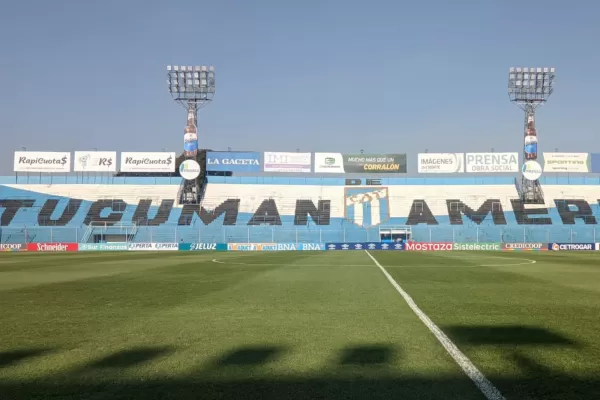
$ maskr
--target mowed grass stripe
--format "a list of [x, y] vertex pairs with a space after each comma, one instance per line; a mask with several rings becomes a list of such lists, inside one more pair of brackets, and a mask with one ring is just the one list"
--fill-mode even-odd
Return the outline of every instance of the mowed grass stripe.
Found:
[[[394, 291], [376, 268], [355, 267], [339, 268], [343, 265], [368, 264], [367, 257], [356, 252], [309, 252], [303, 253], [261, 253], [233, 255], [221, 253], [217, 257], [248, 262], [254, 265], [221, 265], [211, 262], [212, 255], [178, 258], [178, 264], [115, 276], [49, 285], [10, 292], [22, 294], [6, 300], [23, 303], [22, 310], [5, 314], [15, 327], [1, 345], [3, 349], [46, 346], [54, 351], [19, 363], [8, 371], [0, 369], [0, 377], [13, 381], [25, 378], [44, 379], [51, 376], [61, 382], [108, 382], [116, 380], [167, 379], [234, 381], [247, 378], [277, 380], [302, 377], [335, 379], [357, 377], [378, 379], [396, 377], [417, 378], [418, 384], [403, 388], [393, 385], [381, 389], [388, 398], [400, 394], [409, 396], [427, 389], [427, 380], [450, 379], [454, 383], [444, 386], [448, 398], [481, 399], [481, 395]], [[89, 367], [116, 354], [128, 354], [133, 348], [157, 355], [130, 368]], [[365, 388], [357, 387], [351, 393], [381, 399], [381, 393], [362, 392]], [[259, 359], [233, 361], [238, 357]], [[18, 319], [24, 312], [29, 314], [27, 319]], [[337, 267], [316, 266], [330, 264]]]

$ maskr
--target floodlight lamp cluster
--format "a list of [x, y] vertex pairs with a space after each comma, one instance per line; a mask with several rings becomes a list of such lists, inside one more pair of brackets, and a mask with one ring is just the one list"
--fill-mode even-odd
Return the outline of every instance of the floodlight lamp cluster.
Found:
[[195, 99], [200, 100], [210, 100], [215, 91], [215, 70], [213, 66], [173, 66], [169, 65], [167, 68], [168, 75], [167, 80], [168, 89], [171, 94], [191, 100]]
[[508, 90], [511, 101], [532, 103], [537, 102], [545, 102], [552, 93], [555, 76], [555, 68], [541, 68], [539, 67], [533, 68], [511, 67], [509, 71], [509, 77]]

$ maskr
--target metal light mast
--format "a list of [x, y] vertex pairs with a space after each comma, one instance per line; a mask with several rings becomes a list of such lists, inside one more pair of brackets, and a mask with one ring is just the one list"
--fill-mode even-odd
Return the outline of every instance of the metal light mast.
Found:
[[538, 179], [531, 179], [531, 174], [524, 170], [532, 166], [541, 172], [541, 167], [537, 161], [538, 155], [537, 145], [538, 141], [537, 132], [535, 128], [535, 112], [538, 107], [546, 102], [553, 91], [553, 86], [555, 78], [555, 68], [533, 68], [511, 67], [509, 71], [508, 92], [510, 100], [525, 112], [525, 127], [523, 167], [523, 174], [521, 180], [521, 190], [520, 197], [525, 203], [544, 204], [543, 193]]
[[[184, 132], [184, 154], [185, 158], [195, 160], [198, 150], [197, 121], [198, 110], [212, 100], [215, 92], [215, 72], [213, 66], [169, 66], [167, 68], [167, 81], [168, 89], [175, 101], [183, 106], [187, 111], [187, 122]], [[189, 180], [183, 179], [180, 197], [180, 203], [198, 203], [200, 194], [198, 179]]]

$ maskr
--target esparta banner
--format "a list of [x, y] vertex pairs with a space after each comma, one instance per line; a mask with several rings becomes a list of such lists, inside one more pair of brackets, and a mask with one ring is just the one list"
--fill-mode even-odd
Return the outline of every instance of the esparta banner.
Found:
[[74, 172], [116, 172], [117, 158], [117, 153], [109, 151], [75, 151], [74, 156]]
[[343, 154], [343, 158], [344, 172], [349, 173], [407, 173], [407, 161], [406, 154]]
[[312, 168], [311, 153], [272, 152], [264, 152], [263, 166], [264, 172], [278, 172], [301, 173], [310, 173]]
[[502, 248], [503, 251], [548, 251], [548, 243], [503, 243]]
[[17, 151], [14, 154], [14, 172], [34, 172], [57, 173], [66, 173], [71, 171], [71, 152], [43, 152]]
[[404, 246], [406, 251], [453, 251], [453, 243], [443, 242], [427, 242], [423, 243], [419, 242], [407, 242]]
[[78, 243], [28, 243], [27, 246], [27, 251], [30, 252], [74, 252], [78, 251]]
[[502, 247], [500, 243], [453, 243], [453, 251], [499, 251]]
[[418, 173], [464, 173], [464, 153], [418, 153]]
[[131, 243], [127, 246], [129, 251], [179, 251], [179, 243]]
[[590, 172], [590, 153], [548, 153], [544, 152], [543, 155], [544, 164], [543, 168], [544, 172], [565, 173], [586, 173]]
[[121, 157], [120, 172], [161, 172], [166, 173], [175, 172], [175, 166], [176, 154], [173, 152], [122, 152]]
[[518, 163], [518, 152], [512, 152], [508, 153], [466, 153], [466, 173], [510, 173], [519, 172], [520, 170]]

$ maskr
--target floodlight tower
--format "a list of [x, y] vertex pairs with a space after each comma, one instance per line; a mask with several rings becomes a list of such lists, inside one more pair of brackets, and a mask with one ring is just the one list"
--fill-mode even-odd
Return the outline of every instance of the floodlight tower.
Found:
[[[184, 132], [184, 154], [187, 159], [196, 159], [198, 148], [197, 123], [197, 115], [200, 108], [212, 101], [215, 91], [215, 71], [213, 66], [173, 66], [169, 65], [167, 68], [167, 81], [168, 89], [175, 101], [187, 109], [187, 123]], [[189, 180], [184, 179], [182, 183], [180, 198], [180, 202], [185, 203], [198, 203], [200, 195], [199, 179]]]
[[[546, 102], [553, 91], [553, 86], [555, 78], [555, 68], [533, 68], [511, 67], [509, 71], [508, 92], [510, 100], [525, 112], [524, 163], [531, 161], [537, 162], [538, 151], [537, 150], [538, 139], [535, 127], [535, 112], [538, 107]], [[521, 190], [520, 197], [525, 203], [540, 204], [544, 202], [542, 189], [538, 179], [533, 180], [529, 179], [523, 174], [521, 178]]]

